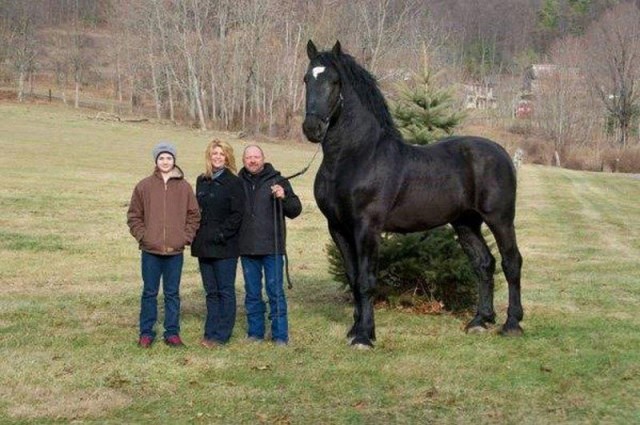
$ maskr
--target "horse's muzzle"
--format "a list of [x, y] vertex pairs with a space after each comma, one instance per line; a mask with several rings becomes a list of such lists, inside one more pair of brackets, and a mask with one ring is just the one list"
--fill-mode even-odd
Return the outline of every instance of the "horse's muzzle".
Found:
[[302, 125], [303, 132], [309, 141], [313, 143], [320, 143], [323, 141], [329, 126], [329, 123], [324, 121], [315, 115], [307, 114], [304, 121]]

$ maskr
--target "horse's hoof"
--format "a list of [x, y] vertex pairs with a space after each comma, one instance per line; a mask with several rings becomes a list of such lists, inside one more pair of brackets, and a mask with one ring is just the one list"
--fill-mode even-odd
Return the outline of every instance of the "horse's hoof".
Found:
[[373, 349], [373, 346], [368, 345], [364, 344], [353, 344], [352, 347], [353, 348], [357, 350], [361, 350], [365, 351]]
[[373, 344], [372, 343], [368, 338], [356, 337], [350, 342], [351, 346], [357, 349], [369, 349], [373, 348]]
[[524, 335], [524, 332], [522, 328], [518, 325], [517, 327], [511, 327], [507, 328], [506, 326], [503, 326], [499, 333], [503, 336], [510, 337], [520, 337]]
[[471, 326], [466, 328], [466, 333], [469, 334], [482, 334], [488, 332], [488, 328], [486, 326], [476, 325], [475, 326]]

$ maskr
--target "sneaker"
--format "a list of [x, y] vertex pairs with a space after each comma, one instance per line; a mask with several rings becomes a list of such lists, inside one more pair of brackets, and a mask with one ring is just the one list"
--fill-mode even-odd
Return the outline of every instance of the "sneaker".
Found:
[[173, 336], [166, 337], [164, 340], [165, 344], [166, 344], [172, 347], [184, 347], [184, 345], [181, 339], [178, 335], [171, 335]]
[[250, 343], [262, 343], [264, 339], [253, 336], [250, 336], [246, 338], [246, 341]]
[[150, 348], [152, 345], [154, 341], [155, 340], [151, 337], [149, 336], [143, 336], [139, 338], [138, 345], [142, 348]]
[[286, 346], [288, 345], [288, 341], [282, 340], [274, 340], [274, 344], [277, 346]]
[[214, 340], [206, 339], [207, 338], [203, 339], [202, 340], [200, 344], [200, 345], [208, 349], [211, 349], [219, 347], [221, 344], [218, 342]]

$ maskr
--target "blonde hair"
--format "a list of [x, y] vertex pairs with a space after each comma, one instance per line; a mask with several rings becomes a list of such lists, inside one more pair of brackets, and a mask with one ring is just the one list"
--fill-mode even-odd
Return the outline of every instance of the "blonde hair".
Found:
[[216, 139], [212, 139], [205, 150], [205, 176], [211, 178], [213, 174], [213, 166], [211, 162], [211, 154], [214, 149], [218, 147], [221, 148], [225, 156], [225, 164], [226, 168], [230, 170], [234, 175], [237, 174], [237, 169], [236, 162], [233, 149], [229, 143]]

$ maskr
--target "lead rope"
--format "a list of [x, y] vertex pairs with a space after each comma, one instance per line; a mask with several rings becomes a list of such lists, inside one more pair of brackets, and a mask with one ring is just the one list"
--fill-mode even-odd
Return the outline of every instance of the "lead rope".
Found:
[[289, 262], [287, 253], [286, 248], [286, 235], [285, 220], [283, 211], [282, 200], [278, 198], [278, 202], [280, 209], [280, 213], [279, 215], [280, 219], [280, 223], [282, 231], [283, 241], [284, 259], [286, 268], [285, 269], [286, 276], [288, 285], [288, 289], [292, 289], [292, 285], [290, 277], [289, 268]]
[[[288, 255], [286, 245], [286, 234], [284, 213], [282, 204], [282, 200], [273, 196], [273, 208], [274, 216], [273, 214], [275, 254], [277, 259], [278, 253], [278, 241], [281, 235], [282, 237], [283, 256], [288, 287], [288, 289], [292, 289], [293, 287], [290, 276]], [[289, 176], [281, 178], [276, 182], [288, 181], [306, 173], [320, 151], [321, 145], [320, 143], [316, 151], [307, 165], [300, 171]]]
[[[285, 222], [282, 201], [274, 196], [274, 203], [273, 207], [274, 211], [274, 229], [275, 251], [277, 256], [278, 248], [278, 239], [279, 235], [278, 228], [278, 224], [280, 224], [283, 242], [283, 258], [285, 262], [285, 269], [288, 286], [288, 289], [292, 289], [293, 287], [290, 277], [289, 267], [289, 263], [286, 246], [286, 235]], [[278, 182], [283, 181], [288, 181], [306, 173], [318, 154], [327, 137], [328, 131], [324, 135], [322, 142], [318, 144], [316, 151], [307, 165], [300, 171], [289, 176], [281, 178]], [[330, 112], [329, 116], [325, 119], [321, 118], [322, 122], [327, 122], [331, 120], [337, 111], [342, 108], [344, 101], [342, 93], [341, 91], [339, 95], [339, 100], [334, 106]], [[278, 205], [280, 208], [279, 221], [278, 219], [276, 210]]]
[[295, 178], [305, 173], [309, 168], [315, 159], [319, 152], [322, 144], [318, 144], [316, 151], [309, 162], [306, 167], [305, 167], [300, 171], [289, 176], [283, 178], [278, 181], [287, 181]]
[[273, 195], [273, 230], [274, 236], [273, 241], [274, 249], [273, 256], [274, 262], [273, 267], [274, 281], [275, 279], [274, 285], [277, 293], [276, 298], [276, 311], [274, 317], [271, 318], [272, 322], [280, 319], [280, 299], [284, 294], [284, 288], [280, 288], [280, 277], [281, 269], [279, 260], [280, 256], [278, 252], [278, 238], [279, 234], [277, 226], [278, 222], [278, 199]]
[[[284, 224], [284, 215], [282, 209], [282, 200], [273, 196], [273, 203], [274, 243], [276, 262], [276, 279], [279, 280], [279, 274], [281, 271], [281, 267], [278, 267], [278, 259], [283, 257], [286, 267], [285, 271], [288, 285], [288, 289], [292, 289], [292, 283], [290, 278], [288, 257], [286, 247], [286, 234]], [[279, 240], [281, 235], [282, 237], [283, 256], [279, 255]]]

